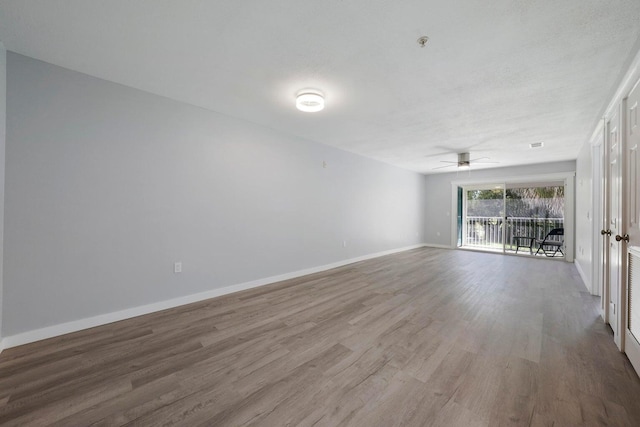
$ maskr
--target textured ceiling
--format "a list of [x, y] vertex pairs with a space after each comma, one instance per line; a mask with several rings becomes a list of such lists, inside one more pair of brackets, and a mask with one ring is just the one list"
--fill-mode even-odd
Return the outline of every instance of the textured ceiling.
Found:
[[[432, 173], [442, 160], [456, 161], [456, 152], [471, 151], [471, 157], [489, 157], [500, 164], [473, 165], [477, 168], [575, 159], [631, 57], [640, 46], [640, 0], [562, 0], [497, 0], [486, 2], [471, 0], [352, 0], [348, 1], [252, 0], [238, 1], [152, 0], [1, 0], [0, 5], [0, 38], [9, 50], [78, 71], [227, 114], [419, 172]], [[294, 106], [295, 93], [306, 86], [321, 89], [326, 93], [326, 110], [313, 114], [298, 112]], [[544, 149], [529, 150], [529, 142], [545, 141]], [[423, 49], [415, 41], [424, 34], [431, 38]]]

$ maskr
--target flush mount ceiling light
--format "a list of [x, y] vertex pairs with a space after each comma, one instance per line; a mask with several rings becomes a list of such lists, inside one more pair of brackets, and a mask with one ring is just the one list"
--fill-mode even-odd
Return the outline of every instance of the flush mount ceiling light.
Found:
[[300, 111], [307, 112], [316, 112], [321, 111], [324, 107], [324, 97], [322, 92], [318, 90], [312, 89], [305, 89], [300, 91], [299, 91], [296, 97], [296, 106]]

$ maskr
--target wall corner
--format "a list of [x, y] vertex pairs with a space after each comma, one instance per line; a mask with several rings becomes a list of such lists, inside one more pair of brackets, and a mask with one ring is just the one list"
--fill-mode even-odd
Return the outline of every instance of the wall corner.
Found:
[[4, 235], [4, 197], [5, 175], [5, 160], [7, 109], [6, 110], [7, 87], [7, 61], [6, 48], [0, 39], [0, 353], [3, 348], [3, 341], [2, 324], [4, 303], [3, 294], [3, 283]]

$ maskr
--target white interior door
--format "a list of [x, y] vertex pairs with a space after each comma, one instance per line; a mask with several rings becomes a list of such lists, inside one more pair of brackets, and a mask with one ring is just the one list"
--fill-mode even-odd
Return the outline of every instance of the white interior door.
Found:
[[[620, 157], [621, 151], [621, 125], [619, 108], [607, 122], [608, 174], [609, 211], [608, 215], [609, 223], [608, 228], [613, 236], [618, 235], [620, 231], [620, 224], [622, 211], [621, 188], [622, 171]], [[622, 341], [619, 327], [621, 283], [621, 256], [620, 245], [613, 237], [608, 239], [609, 258], [608, 262], [609, 268], [608, 319], [614, 334], [614, 339], [618, 347], [622, 349]]]
[[626, 176], [627, 212], [624, 230], [629, 236], [628, 245], [635, 246], [640, 246], [640, 173], [639, 169], [640, 155], [640, 82], [638, 82], [627, 98], [626, 105], [627, 112], [626, 117], [627, 130], [626, 137]]
[[[625, 104], [626, 115], [625, 151], [626, 162], [625, 181], [627, 206], [624, 227], [625, 234], [622, 241], [622, 247], [626, 247], [624, 254], [626, 260], [629, 253], [636, 253], [635, 249], [640, 247], [640, 173], [639, 169], [640, 159], [640, 81], [630, 93]], [[623, 276], [628, 278], [627, 308], [625, 342], [625, 352], [636, 370], [640, 373], [640, 264], [638, 255], [628, 262], [633, 263], [633, 267], [626, 265]]]
[[593, 277], [597, 277], [601, 300], [600, 309], [602, 317], [605, 323], [609, 323], [609, 241], [611, 234], [609, 227], [609, 205], [610, 193], [608, 183], [609, 168], [608, 153], [608, 146], [604, 139], [607, 130], [605, 126], [602, 136], [603, 142], [597, 147], [598, 155], [593, 158], [598, 159], [600, 168], [599, 181], [594, 185], [599, 187], [599, 197], [596, 201], [597, 205], [594, 208], [594, 212], [598, 211], [600, 234], [599, 239], [595, 240], [598, 246], [599, 262], [593, 264], [598, 266]]

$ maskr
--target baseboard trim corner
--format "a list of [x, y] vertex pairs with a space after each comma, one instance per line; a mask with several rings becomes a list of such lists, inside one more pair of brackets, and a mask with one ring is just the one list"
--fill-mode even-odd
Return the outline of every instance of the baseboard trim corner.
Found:
[[10, 348], [50, 338], [139, 316], [213, 298], [221, 296], [312, 274], [379, 257], [424, 247], [427, 246], [423, 243], [384, 251], [344, 260], [333, 263], [251, 281], [180, 297], [95, 316], [20, 333], [2, 338], [0, 342], [0, 352], [4, 348]]
[[578, 273], [581, 278], [583, 283], [591, 295], [592, 289], [591, 284], [587, 279], [583, 269], [582, 268], [578, 260], [576, 259], [575, 258], [574, 263], [574, 264]]
[[454, 249], [453, 247], [449, 245], [435, 244], [430, 243], [426, 243], [422, 245], [425, 247], [426, 247], [442, 249]]

